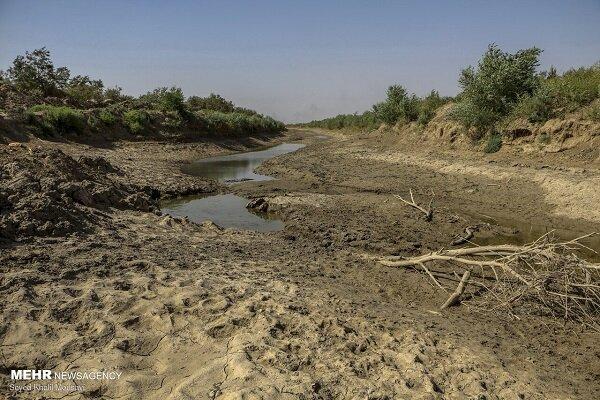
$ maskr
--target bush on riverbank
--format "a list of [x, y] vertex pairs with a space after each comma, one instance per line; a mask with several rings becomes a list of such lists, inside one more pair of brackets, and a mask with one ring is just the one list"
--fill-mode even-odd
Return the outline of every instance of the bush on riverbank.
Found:
[[138, 97], [124, 95], [120, 87], [106, 88], [103, 81], [80, 75], [72, 77], [68, 67], [54, 67], [48, 49], [41, 48], [17, 57], [6, 71], [0, 71], [0, 108], [4, 117], [16, 122], [34, 134], [49, 136], [62, 136], [87, 134], [98, 137], [138, 135], [152, 136], [201, 135], [234, 135], [241, 136], [260, 133], [277, 133], [285, 130], [284, 124], [258, 112], [237, 106], [215, 93], [205, 97], [191, 96], [187, 99], [180, 87], [160, 87]]
[[[455, 98], [443, 97], [435, 91], [424, 97], [418, 97], [399, 85], [389, 86], [385, 100], [374, 105], [371, 111], [360, 114], [341, 114], [334, 117], [309, 122], [298, 126], [332, 129], [374, 129], [383, 124], [392, 125], [413, 123], [425, 130], [438, 112], [442, 115], [441, 107], [450, 102], [450, 106], [444, 108], [443, 119], [460, 124], [472, 139], [490, 138], [490, 149], [496, 151], [500, 148], [497, 144], [502, 142], [502, 135], [510, 125], [523, 120], [533, 124], [543, 124], [552, 118], [564, 118], [575, 112], [577, 119], [600, 121], [600, 64], [568, 70], [561, 75], [553, 67], [548, 71], [538, 72], [540, 49], [534, 47], [512, 53], [504, 52], [495, 45], [490, 45], [475, 67], [470, 66], [462, 70], [459, 81], [462, 90]], [[441, 120], [437, 117], [437, 127]]]
[[346, 128], [357, 129], [376, 129], [382, 122], [391, 125], [401, 122], [408, 123], [416, 121], [420, 125], [425, 126], [434, 116], [437, 109], [452, 99], [445, 97], [441, 97], [437, 91], [433, 90], [427, 96], [420, 98], [413, 94], [409, 95], [405, 88], [399, 85], [393, 85], [388, 88], [386, 100], [374, 105], [372, 111], [367, 111], [361, 114], [340, 114], [334, 117], [313, 121], [297, 125], [307, 127], [333, 129], [342, 129]]
[[41, 129], [44, 134], [53, 135], [63, 135], [72, 132], [78, 134], [83, 132], [86, 123], [82, 114], [77, 110], [64, 106], [55, 106], [44, 104], [31, 107], [27, 112], [28, 120], [37, 128]]

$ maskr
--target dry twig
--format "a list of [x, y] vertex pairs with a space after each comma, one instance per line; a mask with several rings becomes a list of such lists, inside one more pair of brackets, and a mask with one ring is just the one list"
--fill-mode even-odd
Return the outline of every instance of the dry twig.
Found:
[[425, 220], [427, 221], [431, 221], [433, 216], [433, 212], [432, 205], [434, 196], [433, 195], [427, 208], [427, 209], [424, 208], [416, 203], [413, 196], [412, 189], [409, 189], [409, 190], [411, 201], [408, 201], [398, 195], [393, 196], [400, 200], [406, 204], [419, 210], [425, 214]]

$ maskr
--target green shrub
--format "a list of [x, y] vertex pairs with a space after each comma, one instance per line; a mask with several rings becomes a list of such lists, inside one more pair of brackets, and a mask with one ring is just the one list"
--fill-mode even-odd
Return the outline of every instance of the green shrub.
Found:
[[20, 55], [15, 58], [12, 65], [5, 73], [6, 80], [12, 83], [17, 90], [23, 92], [27, 92], [33, 90], [41, 92], [44, 96], [55, 96], [61, 94], [62, 89], [66, 88], [70, 75], [70, 71], [65, 67], [55, 68], [50, 56], [50, 51], [43, 47], [30, 52], [26, 52], [25, 55]]
[[558, 76], [546, 80], [544, 84], [554, 100], [556, 108], [564, 112], [572, 112], [581, 107], [589, 104], [600, 97], [600, 65], [598, 63], [591, 67], [575, 69], [565, 72], [562, 76]]
[[587, 119], [597, 122], [600, 122], [600, 102], [598, 101], [595, 103], [587, 109], [584, 115]]
[[450, 118], [460, 122], [468, 129], [475, 128], [480, 138], [489, 130], [499, 118], [499, 114], [490, 109], [477, 107], [473, 103], [466, 101], [461, 101], [453, 105], [449, 113]]
[[84, 107], [94, 106], [104, 100], [103, 90], [104, 86], [102, 80], [93, 80], [86, 76], [79, 75], [72, 78], [65, 89], [66, 95], [70, 98], [71, 102], [79, 106]]
[[254, 111], [245, 109], [240, 109], [234, 106], [232, 102], [225, 99], [217, 94], [211, 93], [208, 97], [190, 96], [187, 101], [187, 105], [194, 111], [204, 110], [213, 111], [217, 111], [225, 113], [235, 112], [239, 112], [246, 113], [249, 111], [252, 113], [257, 114]]
[[335, 129], [353, 128], [370, 129], [378, 128], [377, 127], [380, 122], [373, 111], [367, 111], [361, 114], [340, 114], [334, 117], [328, 118], [321, 120], [316, 120], [303, 124], [299, 124], [302, 126], [318, 128]]
[[435, 115], [436, 110], [448, 101], [442, 98], [436, 90], [432, 90], [429, 95], [422, 99], [419, 103], [418, 107], [419, 111], [417, 121], [421, 126], [427, 125]]
[[164, 126], [169, 129], [173, 130], [180, 129], [185, 125], [185, 122], [181, 115], [177, 112], [173, 111], [168, 111], [170, 112], [165, 112], [164, 116], [163, 125]]
[[511, 114], [510, 118], [514, 118], [519, 117], [527, 119], [530, 123], [541, 123], [546, 121], [553, 117], [554, 113], [552, 96], [546, 87], [542, 87], [533, 94], [523, 96], [515, 106]]
[[540, 80], [536, 72], [539, 57], [541, 50], [534, 47], [511, 54], [503, 52], [495, 45], [490, 45], [478, 64], [477, 68], [469, 67], [462, 71], [459, 83], [463, 90], [453, 116], [467, 127], [474, 127], [478, 129], [487, 131], [491, 129], [496, 122], [510, 113], [517, 102], [524, 96], [532, 95], [540, 85]]
[[115, 114], [108, 109], [102, 109], [99, 114], [98, 118], [99, 118], [101, 122], [108, 126], [111, 126], [116, 124], [117, 122], [117, 118]]
[[285, 126], [282, 122], [277, 121], [270, 117], [259, 115], [249, 115], [245, 113], [225, 113], [217, 111], [205, 110], [196, 114], [210, 133], [222, 135], [246, 135], [254, 133], [277, 133], [285, 130]]
[[496, 133], [489, 135], [489, 137], [484, 150], [485, 153], [494, 153], [498, 151], [499, 151], [502, 146], [502, 138], [500, 134]]
[[[47, 133], [63, 135], [63, 134], [76, 133], [82, 133], [85, 127], [85, 120], [82, 114], [78, 111], [65, 106], [39, 105], [31, 107], [28, 111], [28, 113], [33, 120], [38, 122], [43, 130]], [[40, 113], [39, 120], [36, 114]]]
[[150, 123], [150, 118], [147, 112], [143, 110], [130, 110], [125, 112], [123, 116], [123, 120], [125, 125], [132, 134], [140, 134], [144, 132]]
[[418, 116], [419, 99], [413, 94], [409, 96], [405, 88], [399, 85], [393, 85], [388, 88], [387, 93], [387, 97], [385, 101], [374, 105], [373, 110], [379, 120], [391, 125], [402, 120], [408, 122], [416, 120]]
[[122, 101], [129, 100], [133, 99], [129, 96], [125, 95], [122, 94], [122, 88], [118, 86], [116, 86], [112, 88], [106, 88], [104, 91], [104, 96], [105, 100], [111, 103], [116, 103]]
[[142, 105], [165, 112], [177, 112], [181, 117], [186, 118], [188, 117], [188, 111], [185, 102], [185, 97], [181, 88], [173, 87], [169, 88], [165, 87], [160, 87], [140, 97], [139, 100]]

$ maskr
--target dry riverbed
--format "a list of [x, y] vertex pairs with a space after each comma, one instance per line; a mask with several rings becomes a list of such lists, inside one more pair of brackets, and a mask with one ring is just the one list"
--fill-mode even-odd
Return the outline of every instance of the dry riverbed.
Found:
[[[124, 372], [118, 381], [73, 381], [84, 389], [66, 398], [180, 399], [250, 398], [281, 399], [442, 399], [446, 398], [511, 399], [592, 399], [600, 390], [599, 335], [575, 325], [562, 326], [541, 317], [477, 313], [464, 306], [438, 311], [446, 296], [416, 272], [381, 266], [366, 256], [395, 255], [411, 256], [445, 247], [469, 225], [483, 224], [473, 241], [480, 244], [524, 239], [550, 227], [563, 228], [565, 236], [597, 230], [600, 223], [599, 169], [593, 163], [587, 169], [560, 164], [548, 166], [512, 160], [431, 153], [400, 147], [387, 135], [352, 137], [335, 134], [325, 142], [309, 132], [293, 131], [285, 137], [235, 143], [122, 143], [105, 148], [75, 144], [29, 143], [31, 149], [1, 146], [0, 207], [4, 239], [0, 243], [0, 394], [10, 398], [40, 398], [40, 392], [10, 392], [10, 369], [97, 370], [102, 368]], [[210, 223], [196, 224], [158, 214], [157, 197], [216, 191], [265, 198], [286, 224], [283, 231], [264, 233], [223, 229]], [[278, 179], [227, 186], [181, 174], [180, 166], [192, 159], [302, 138], [307, 147], [265, 162], [258, 171]], [[434, 196], [434, 219], [429, 222], [394, 198], [393, 194], [407, 195], [409, 188], [422, 203]], [[47, 398], [60, 398], [68, 392], [45, 392]]]

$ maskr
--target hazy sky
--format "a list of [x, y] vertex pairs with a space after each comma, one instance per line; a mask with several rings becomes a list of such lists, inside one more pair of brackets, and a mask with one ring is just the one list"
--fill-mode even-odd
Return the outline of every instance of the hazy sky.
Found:
[[446, 95], [456, 94], [459, 69], [476, 62], [492, 41], [509, 51], [536, 45], [543, 49], [542, 68], [554, 65], [561, 71], [572, 66], [589, 65], [600, 59], [600, 0], [578, 1], [328, 1], [116, 1], [54, 1], [0, 0], [0, 69], [5, 69], [16, 55], [43, 46], [51, 50], [56, 66], [69, 66], [73, 74], [86, 74], [103, 80], [107, 86], [120, 85], [127, 94], [137, 95], [159, 86], [181, 86], [187, 95], [217, 93], [240, 104], [289, 122], [365, 110], [384, 97], [386, 87], [397, 82], [420, 95], [434, 88]]

